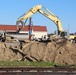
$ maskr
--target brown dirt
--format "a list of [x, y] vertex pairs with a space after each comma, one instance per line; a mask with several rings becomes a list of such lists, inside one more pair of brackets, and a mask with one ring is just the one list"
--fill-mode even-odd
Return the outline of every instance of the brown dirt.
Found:
[[76, 64], [76, 44], [74, 44], [68, 41], [57, 43], [54, 41], [46, 43], [38, 42], [32, 42], [27, 44], [23, 44], [23, 47], [21, 51], [19, 48], [5, 47], [7, 46], [3, 43], [0, 43], [0, 60], [10, 60], [10, 61], [14, 60], [18, 60], [18, 61], [22, 60], [35, 61], [33, 62], [38, 61], [46, 61], [44, 62], [48, 61], [49, 62], [53, 62], [59, 64], [66, 64], [67, 65]]

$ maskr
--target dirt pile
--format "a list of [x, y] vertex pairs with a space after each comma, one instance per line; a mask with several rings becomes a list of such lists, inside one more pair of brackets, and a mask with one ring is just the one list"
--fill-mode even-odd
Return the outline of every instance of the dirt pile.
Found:
[[38, 61], [46, 61], [53, 62], [59, 64], [70, 64], [68, 65], [72, 64], [76, 64], [76, 49], [75, 51], [76, 47], [76, 44], [74, 44], [70, 42], [67, 41], [63, 42], [57, 43], [54, 41], [46, 43], [38, 42], [32, 42], [27, 44], [23, 44], [23, 46], [22, 50], [15, 48], [10, 47], [6, 47], [4, 43], [0, 43], [0, 60], [18, 60], [18, 61], [22, 60], [35, 61], [33, 62]]
[[0, 60], [17, 60], [15, 59], [20, 60], [18, 59], [22, 58], [22, 56], [19, 52], [18, 50], [7, 47], [6, 47], [4, 43], [0, 43]]
[[76, 45], [73, 44], [69, 42], [59, 43], [54, 42], [50, 42], [46, 44], [47, 43], [38, 43], [36, 42], [30, 45], [30, 46], [23, 49], [23, 51], [26, 56], [27, 57], [32, 61], [45, 61], [54, 62], [60, 64], [76, 64], [76, 52], [75, 48], [76, 50]]

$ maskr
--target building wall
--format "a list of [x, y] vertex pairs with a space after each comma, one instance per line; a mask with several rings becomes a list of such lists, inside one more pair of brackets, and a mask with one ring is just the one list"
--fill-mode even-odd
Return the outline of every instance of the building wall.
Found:
[[34, 38], [41, 38], [43, 36], [49, 34], [47, 32], [43, 32], [35, 31], [32, 33], [34, 36]]
[[29, 33], [29, 31], [21, 31], [18, 33]]
[[[34, 35], [34, 38], [41, 38], [43, 36], [48, 34], [47, 30], [46, 32], [40, 31], [32, 31], [32, 34], [30, 35]], [[29, 35], [29, 31], [20, 31], [20, 33], [28, 33], [28, 37]]]
[[[10, 32], [10, 36], [15, 37], [20, 40], [25, 40], [29, 38], [29, 32], [27, 31], [20, 31], [20, 33], [12, 34]], [[35, 31], [33, 31], [31, 35], [35, 35], [31, 37], [32, 39], [34, 38], [38, 39], [36, 38], [41, 38], [42, 36], [47, 35], [47, 32]]]

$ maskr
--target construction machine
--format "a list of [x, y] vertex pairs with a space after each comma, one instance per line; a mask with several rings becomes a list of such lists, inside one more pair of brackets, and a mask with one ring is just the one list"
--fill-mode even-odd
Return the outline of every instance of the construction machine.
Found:
[[[34, 7], [29, 10], [28, 12], [23, 14], [23, 15], [18, 18], [16, 23], [17, 29], [19, 29], [18, 25], [21, 23], [22, 24], [22, 28], [20, 29], [23, 29], [26, 22], [28, 18], [29, 18], [34, 14], [38, 12], [46, 17], [51, 20], [57, 25], [58, 35], [63, 36], [65, 36], [65, 31], [63, 29], [62, 24], [58, 17], [55, 15], [49, 10], [43, 6], [42, 5], [38, 5]], [[43, 8], [47, 11], [45, 13], [41, 8]], [[25, 23], [23, 22], [25, 19]]]
[[[50, 10], [47, 9], [48, 9], [41, 5], [38, 5], [34, 7], [29, 10], [17, 19], [16, 26], [17, 26], [17, 28], [19, 30], [19, 25], [21, 23], [22, 24], [22, 28], [20, 30], [22, 30], [24, 27], [27, 20], [29, 18], [34, 14], [38, 12], [54, 22], [56, 25], [57, 26], [58, 35], [60, 35], [61, 37], [64, 37], [65, 36], [66, 32], [64, 30], [62, 26], [62, 24], [58, 17], [51, 12]], [[42, 10], [43, 7], [45, 9], [45, 11], [44, 10]], [[25, 20], [25, 23], [24, 23]], [[45, 12], [46, 11], [46, 12]]]

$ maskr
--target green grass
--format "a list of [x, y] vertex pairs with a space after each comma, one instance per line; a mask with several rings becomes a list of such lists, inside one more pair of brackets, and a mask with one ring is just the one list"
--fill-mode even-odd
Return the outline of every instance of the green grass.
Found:
[[45, 62], [41, 61], [39, 62], [35, 62], [23, 61], [0, 61], [0, 67], [15, 67], [13, 66], [18, 67], [25, 67], [23, 66], [28, 67], [34, 67], [32, 66], [37, 67], [61, 67], [61, 68], [65, 67], [72, 68], [70, 67], [75, 68], [76, 68], [76, 65], [62, 65], [56, 64], [52, 62]]
[[27, 66], [27, 67], [31, 66], [40, 67], [44, 67], [48, 66], [49, 67], [53, 67], [54, 65], [54, 63], [50, 62], [41, 62], [43, 61], [39, 62], [34, 62], [22, 61], [0, 61], [0, 66], [2, 67], [7, 66], [8, 67], [17, 66], [18, 67], [23, 66]]

